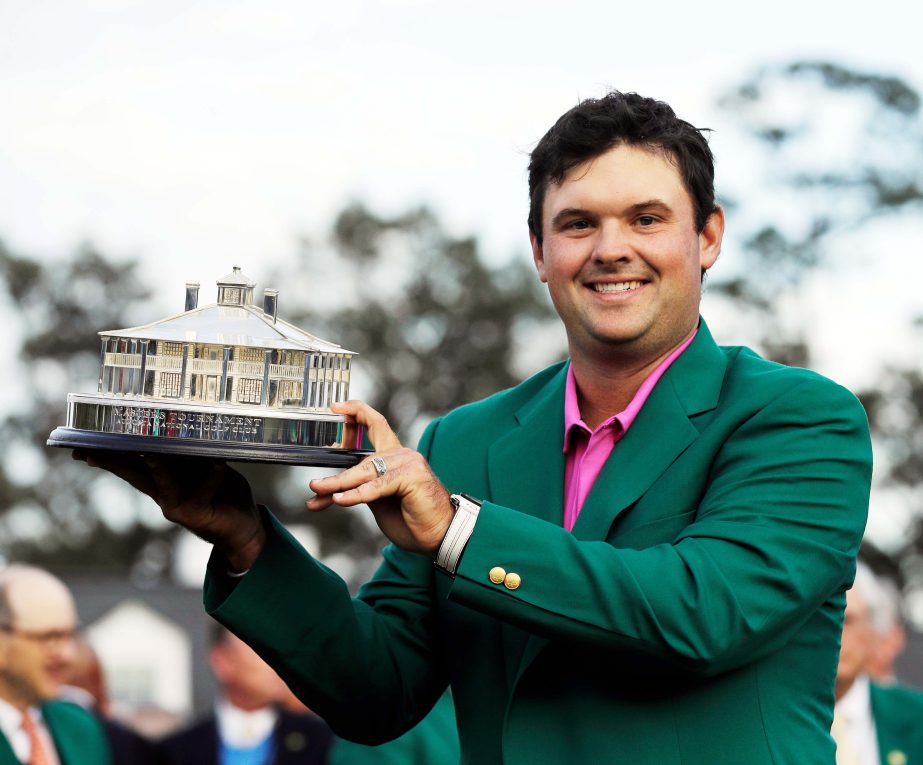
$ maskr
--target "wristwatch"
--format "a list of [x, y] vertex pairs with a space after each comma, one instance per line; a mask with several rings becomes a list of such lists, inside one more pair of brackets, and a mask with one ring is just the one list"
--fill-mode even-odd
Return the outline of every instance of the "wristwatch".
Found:
[[454, 494], [449, 497], [455, 511], [453, 519], [440, 546], [435, 559], [435, 564], [437, 568], [453, 577], [455, 576], [460, 559], [473, 531], [482, 503], [478, 500], [465, 494]]

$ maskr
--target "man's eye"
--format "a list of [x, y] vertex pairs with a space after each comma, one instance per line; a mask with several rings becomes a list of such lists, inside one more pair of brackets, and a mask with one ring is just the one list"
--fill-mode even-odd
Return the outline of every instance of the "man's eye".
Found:
[[656, 217], [649, 215], [643, 215], [638, 217], [637, 222], [642, 226], [649, 226], [653, 225], [656, 221]]
[[571, 223], [570, 227], [574, 229], [582, 230], [586, 229], [590, 227], [589, 221], [585, 220], [576, 220]]

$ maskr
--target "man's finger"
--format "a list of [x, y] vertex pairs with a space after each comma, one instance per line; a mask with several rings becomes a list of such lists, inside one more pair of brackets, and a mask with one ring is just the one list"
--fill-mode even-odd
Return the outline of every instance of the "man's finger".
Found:
[[310, 488], [318, 494], [327, 495], [354, 489], [364, 484], [376, 481], [387, 476], [389, 472], [395, 471], [407, 460], [400, 450], [381, 453], [377, 453], [356, 465], [336, 475], [311, 480], [309, 484]]
[[362, 425], [366, 428], [373, 447], [377, 452], [400, 448], [401, 444], [397, 436], [391, 428], [385, 417], [364, 402], [356, 400], [331, 404], [331, 410], [339, 414], [343, 414], [353, 417], [358, 424]]
[[215, 492], [227, 474], [227, 467], [224, 462], [204, 459], [170, 459], [152, 455], [144, 458], [150, 470], [164, 509], [171, 509], [183, 504], [210, 504]]
[[75, 450], [73, 455], [74, 459], [85, 461], [88, 466], [95, 467], [105, 470], [125, 481], [138, 490], [156, 499], [157, 488], [149, 468], [140, 455], [99, 450]]

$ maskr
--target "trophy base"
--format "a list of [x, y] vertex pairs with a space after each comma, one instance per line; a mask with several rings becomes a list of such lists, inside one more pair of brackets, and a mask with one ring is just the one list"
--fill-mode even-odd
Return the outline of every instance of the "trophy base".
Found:
[[373, 452], [365, 450], [334, 447], [275, 445], [182, 439], [158, 438], [126, 434], [118, 434], [88, 431], [65, 427], [58, 427], [49, 435], [47, 446], [66, 448], [100, 450], [146, 454], [158, 454], [205, 458], [239, 462], [264, 463], [278, 463], [309, 466], [343, 468], [353, 466]]
[[185, 401], [170, 401], [71, 393], [67, 399], [68, 406], [66, 425], [53, 430], [47, 442], [49, 446], [154, 454], [170, 454], [236, 461], [336, 467], [355, 465], [371, 452], [362, 448], [363, 428], [351, 420], [327, 410], [270, 410], [258, 407], [211, 405]]

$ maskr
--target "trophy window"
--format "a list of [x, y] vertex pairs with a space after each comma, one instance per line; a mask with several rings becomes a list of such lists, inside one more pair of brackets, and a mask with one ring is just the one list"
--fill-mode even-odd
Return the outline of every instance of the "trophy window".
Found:
[[161, 374], [160, 379], [160, 396], [168, 398], [179, 398], [181, 394], [182, 382], [181, 373], [166, 372]]
[[239, 403], [252, 404], [260, 404], [262, 395], [262, 379], [243, 378], [237, 383], [237, 399]]

